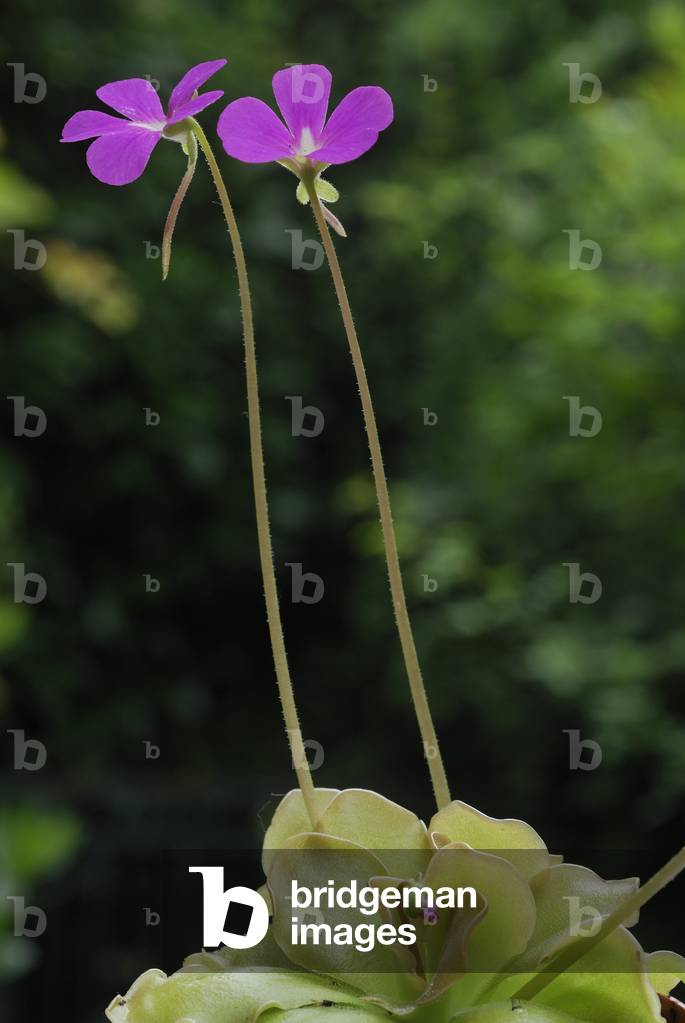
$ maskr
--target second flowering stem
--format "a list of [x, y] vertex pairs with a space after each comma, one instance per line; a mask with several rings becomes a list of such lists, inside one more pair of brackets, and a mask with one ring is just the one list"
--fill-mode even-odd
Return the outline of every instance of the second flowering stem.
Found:
[[428, 702], [407, 608], [387, 482], [375, 414], [362, 354], [349, 301], [337, 256], [315, 185], [315, 174], [305, 172], [302, 177], [323, 243], [340, 307], [358, 385], [369, 446], [381, 524], [390, 587], [397, 626], [412, 697], [438, 808], [446, 806], [450, 801], [450, 791]]
[[240, 234], [224, 181], [210, 145], [202, 128], [196, 120], [191, 118], [189, 123], [209, 166], [226, 221], [235, 257], [243, 322], [251, 461], [260, 558], [272, 651], [280, 698], [294, 766], [311, 826], [315, 826], [317, 818], [313, 784], [301, 733], [285, 646], [273, 559], [264, 464], [256, 355], [252, 311], [247, 270]]

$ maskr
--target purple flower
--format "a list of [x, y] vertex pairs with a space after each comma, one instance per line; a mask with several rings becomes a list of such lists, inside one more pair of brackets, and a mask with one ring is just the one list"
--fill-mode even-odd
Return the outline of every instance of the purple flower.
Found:
[[108, 83], [96, 91], [97, 98], [125, 117], [115, 117], [102, 111], [84, 110], [74, 114], [64, 126], [61, 142], [74, 142], [94, 138], [87, 151], [86, 159], [90, 170], [97, 179], [110, 185], [124, 185], [136, 180], [143, 172], [154, 148], [162, 137], [183, 139], [185, 133], [173, 130], [173, 126], [194, 115], [223, 96], [223, 91], [211, 91], [198, 96], [195, 91], [226, 63], [225, 58], [202, 63], [188, 70], [172, 91], [166, 114], [152, 84], [146, 79], [134, 78]]
[[229, 104], [219, 118], [218, 132], [228, 154], [244, 162], [257, 163], [276, 161], [292, 161], [295, 165], [318, 164], [342, 164], [355, 159], [374, 146], [380, 132], [390, 124], [393, 118], [393, 106], [389, 94], [380, 87], [359, 87], [350, 92], [338, 105], [327, 120], [327, 114], [332, 74], [320, 64], [294, 66], [276, 73], [272, 80], [274, 94], [285, 123], [262, 101], [252, 97], [241, 98]]
[[434, 926], [437, 924], [439, 916], [437, 910], [431, 905], [427, 896], [424, 896], [422, 900], [422, 911], [424, 924], [428, 926]]

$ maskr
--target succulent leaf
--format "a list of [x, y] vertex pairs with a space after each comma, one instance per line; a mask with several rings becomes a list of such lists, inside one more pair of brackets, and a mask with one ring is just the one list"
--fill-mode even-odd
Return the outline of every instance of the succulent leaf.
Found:
[[[388, 799], [372, 791], [359, 789], [350, 789], [338, 793], [330, 802], [321, 816], [319, 830], [327, 834], [346, 839], [368, 849], [377, 850], [389, 873], [398, 873], [397, 865], [387, 861], [396, 859], [389, 854], [401, 851], [402, 873], [408, 876], [415, 876], [425, 864], [427, 858], [421, 854], [430, 851], [430, 843], [426, 826], [416, 815]], [[416, 851], [415, 869], [410, 869], [411, 856]]]
[[308, 1006], [285, 1011], [271, 1010], [263, 1015], [261, 1023], [324, 1023], [329, 1016], [332, 1023], [378, 1023], [383, 1020], [387, 1020], [387, 1015], [380, 1010], [368, 1005], [363, 1007], [348, 1005], [335, 1004], [331, 1005]]
[[[267, 875], [274, 851], [285, 847], [286, 841], [295, 835], [320, 829], [315, 825], [313, 829], [308, 817], [301, 790], [295, 789], [287, 793], [277, 807], [263, 840], [262, 864], [264, 871]], [[314, 800], [318, 814], [322, 814], [326, 808], [340, 790], [317, 787], [314, 791]]]
[[269, 1009], [289, 1010], [309, 1006], [350, 1005], [365, 1013], [368, 1020], [378, 1015], [350, 989], [332, 980], [303, 973], [277, 973], [267, 970], [254, 969], [236, 972], [178, 973], [168, 977], [161, 970], [148, 970], [134, 983], [125, 997], [117, 996], [105, 1011], [110, 1023], [178, 1023], [182, 1020], [191, 1020], [195, 1023], [254, 1023]]
[[656, 991], [662, 994], [669, 994], [677, 984], [681, 982], [685, 983], [685, 958], [674, 952], [668, 951], [659, 951], [645, 956], [645, 966], [650, 983]]
[[187, 957], [179, 973], [235, 972], [241, 970], [267, 969], [273, 972], [285, 972], [298, 970], [297, 965], [288, 959], [275, 939], [272, 926], [270, 926], [264, 939], [256, 947], [245, 949], [234, 949], [223, 946], [213, 951], [204, 950]]
[[[517, 970], [536, 969], [562, 948], [583, 938], [583, 927], [577, 928], [578, 933], [572, 935], [570, 925], [570, 908], [573, 901], [580, 915], [587, 906], [593, 910], [593, 925], [607, 917], [639, 887], [638, 877], [607, 882], [587, 868], [572, 864], [563, 864], [552, 867], [531, 880], [531, 889], [535, 898], [536, 916], [535, 928], [525, 953], [516, 963]], [[637, 922], [639, 914], [635, 914], [625, 925], [632, 926]], [[584, 921], [583, 926], [587, 926], [590, 921]]]
[[[469, 932], [467, 949], [468, 981], [476, 987], [481, 978], [502, 968], [511, 960], [525, 951], [535, 926], [535, 903], [529, 884], [508, 861], [500, 857], [454, 844], [436, 852], [425, 875], [425, 883], [436, 889], [440, 887], [456, 888], [469, 885], [475, 888], [480, 898], [484, 900], [487, 911], [480, 916]], [[434, 963], [436, 976], [421, 999], [420, 1003], [454, 983], [457, 978], [451, 975], [441, 947], [439, 960]], [[430, 937], [443, 948], [447, 938], [437, 925]], [[455, 910], [445, 916], [464, 916], [464, 910]]]
[[[428, 829], [413, 813], [372, 791], [316, 789], [316, 821], [310, 822], [299, 790], [288, 793], [276, 810], [264, 840], [263, 861], [274, 917], [266, 939], [255, 949], [237, 952], [225, 949], [191, 955], [180, 972], [170, 977], [153, 969], [138, 979], [125, 998], [116, 998], [106, 1011], [111, 1023], [254, 1023], [263, 1016], [263, 1023], [321, 1023], [323, 1013], [335, 1012], [335, 1023], [378, 1023], [382, 1018], [411, 1016], [412, 1023], [657, 1023], [661, 1020], [659, 994], [666, 995], [685, 977], [685, 959], [671, 951], [646, 955], [627, 927], [620, 926], [545, 985], [532, 984], [533, 998], [523, 1003], [518, 997], [550, 959], [583, 936], [569, 926], [569, 900], [577, 899], [578, 910], [592, 906], [596, 919], [606, 919], [637, 890], [637, 878], [605, 881], [592, 871], [550, 855], [539, 835], [523, 821], [490, 818], [458, 800], [434, 816]], [[344, 945], [291, 945], [292, 906], [284, 904], [293, 877], [309, 889], [333, 882], [348, 885], [354, 876], [360, 887], [418, 884], [431, 889], [473, 887], [479, 895], [475, 909], [440, 910], [434, 919], [401, 908], [359, 918], [366, 924], [412, 920], [418, 933], [415, 946], [378, 946], [362, 955], [364, 973], [359, 970], [360, 955]], [[354, 923], [349, 912], [326, 908], [324, 919], [333, 929], [339, 922]]]
[[528, 879], [550, 866], [551, 858], [544, 842], [534, 829], [521, 820], [492, 818], [463, 802], [456, 800], [433, 816], [429, 825], [431, 835], [445, 836], [452, 842], [462, 842], [474, 848], [490, 852], [499, 851], [501, 856], [509, 860]]
[[[661, 1018], [659, 998], [650, 981], [646, 957], [634, 936], [623, 927], [619, 927], [562, 973], [555, 976], [550, 982], [532, 1001], [537, 1005], [543, 1005], [592, 1023], [615, 1023], [619, 1020], [628, 1020], [632, 1023], [657, 1023]], [[488, 992], [489, 1000], [497, 1001], [514, 995], [535, 973], [525, 975], [518, 973], [503, 977]]]
[[516, 1000], [486, 1005], [464, 1010], [451, 1018], [450, 1023], [583, 1023], [577, 1019], [549, 1008], [537, 1005], [531, 1002], [520, 1002]]
[[[268, 882], [274, 908], [273, 936], [289, 959], [306, 969], [331, 976], [351, 984], [365, 993], [379, 996], [384, 1004], [412, 1002], [418, 997], [422, 986], [417, 977], [399, 967], [395, 947], [378, 945], [363, 954], [363, 972], [359, 972], [361, 954], [351, 945], [323, 944], [293, 945], [291, 941], [291, 921], [295, 913], [290, 897], [292, 877], [309, 890], [326, 886], [330, 878], [338, 885], [349, 885], [354, 878], [361, 887], [368, 886], [373, 877], [383, 872], [383, 865], [371, 851], [346, 840], [320, 834], [302, 834], [289, 840], [286, 848], [276, 854], [271, 865]], [[359, 924], [378, 925], [384, 922], [380, 914], [372, 915], [337, 907], [326, 907], [318, 921], [334, 928], [342, 923], [356, 928]]]

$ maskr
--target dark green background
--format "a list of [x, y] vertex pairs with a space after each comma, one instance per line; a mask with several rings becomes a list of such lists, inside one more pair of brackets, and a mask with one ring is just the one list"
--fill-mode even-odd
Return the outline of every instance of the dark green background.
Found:
[[[335, 209], [349, 233], [338, 245], [376, 402], [416, 638], [454, 794], [496, 816], [523, 816], [556, 850], [644, 850], [655, 868], [683, 842], [685, 610], [685, 9], [677, 2], [430, 0], [408, 3], [158, 0], [54, 4], [19, 1], [0, 41], [4, 100], [1, 198], [3, 285], [2, 397], [19, 394], [45, 410], [50, 424], [40, 439], [12, 437], [12, 403], [3, 399], [0, 461], [2, 796], [0, 859], [6, 890], [55, 909], [32, 968], [10, 937], [1, 948], [12, 1004], [23, 1017], [95, 1021], [112, 995], [152, 963], [134, 937], [142, 909], [131, 884], [113, 890], [111, 866], [170, 848], [251, 846], [260, 842], [258, 811], [293, 784], [271, 667], [252, 513], [239, 307], [231, 254], [207, 170], [202, 163], [178, 222], [170, 278], [161, 283], [159, 260], [146, 259], [146, 242], [155, 245], [184, 165], [178, 147], [160, 144], [142, 180], [121, 190], [99, 184], [85, 168], [85, 144], [59, 145], [61, 125], [107, 81], [144, 74], [160, 81], [163, 100], [186, 67], [224, 55], [230, 64], [207, 86], [271, 101], [270, 76], [287, 62], [322, 62], [334, 71], [333, 104], [357, 84], [383, 85], [395, 99], [395, 121], [367, 156], [327, 173], [342, 195]], [[221, 163], [243, 232], [254, 298], [274, 539], [287, 639], [305, 735], [325, 748], [316, 784], [373, 788], [428, 817], [432, 800], [393, 625], [365, 440], [350, 362], [329, 275], [291, 269], [290, 230], [314, 237], [310, 211], [296, 203], [293, 177], [276, 165], [254, 167], [233, 162], [221, 152]], [[645, 944], [681, 946], [682, 884], [643, 914]], [[49, 764], [38, 773], [14, 772], [8, 728], [21, 728], [47, 745]], [[49, 597], [36, 608], [12, 603], [10, 560], [46, 576]], [[299, 562], [325, 579], [325, 599], [315, 606], [291, 605], [288, 562]], [[319, 438], [291, 437], [289, 394], [323, 409], [327, 425]], [[10, 229], [21, 229], [48, 247], [43, 271], [14, 271]], [[596, 605], [569, 604], [567, 561], [599, 575], [605, 591]], [[605, 258], [596, 272], [569, 271], [567, 229], [600, 242]], [[572, 772], [565, 729], [578, 729], [603, 747], [601, 769]], [[604, 428], [595, 438], [569, 437], [567, 394], [601, 410]], [[44, 76], [48, 95], [40, 104], [12, 103], [12, 61]], [[600, 75], [604, 94], [596, 104], [570, 103], [567, 61]], [[118, 924], [105, 910], [96, 934], [89, 912], [109, 899], [119, 909]], [[211, 137], [224, 100], [199, 116]], [[145, 593], [144, 572], [162, 581], [159, 594]], [[159, 761], [145, 761], [144, 741], [160, 745]], [[145, 427], [145, 406], [161, 413], [159, 426]], [[438, 414], [436, 426], [423, 425], [423, 408]], [[438, 248], [437, 259], [424, 259], [424, 241]], [[424, 593], [423, 574], [439, 583]]]

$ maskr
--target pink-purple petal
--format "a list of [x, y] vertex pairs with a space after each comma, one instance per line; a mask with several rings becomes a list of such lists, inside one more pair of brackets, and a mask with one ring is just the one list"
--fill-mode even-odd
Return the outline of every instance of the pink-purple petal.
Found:
[[310, 64], [293, 66], [275, 73], [272, 81], [273, 91], [281, 112], [298, 147], [300, 146], [303, 131], [309, 131], [312, 140], [318, 141], [324, 125], [328, 108], [332, 77], [330, 71], [322, 65]]
[[119, 131], [128, 126], [129, 122], [101, 111], [89, 110], [84, 110], [76, 113], [66, 122], [62, 131], [61, 142], [76, 142], [106, 134]]
[[309, 158], [312, 162], [331, 164], [342, 164], [356, 159], [373, 147], [378, 139], [378, 132], [361, 130], [355, 133], [351, 132], [310, 153]]
[[261, 100], [251, 97], [245, 97], [230, 103], [222, 113], [218, 121], [217, 130], [226, 151], [230, 156], [247, 163], [262, 163], [274, 161], [292, 156], [292, 140], [289, 132], [274, 112]]
[[326, 125], [322, 141], [325, 144], [336, 135], [363, 129], [379, 132], [384, 129], [392, 122], [394, 114], [391, 96], [383, 89], [376, 86], [365, 86], [356, 88], [346, 95], [332, 113]]
[[173, 124], [186, 118], [193, 116], [221, 98], [224, 94], [223, 90], [217, 90], [204, 93], [186, 102], [176, 109], [173, 114], [167, 118], [167, 124]]
[[357, 158], [372, 147], [377, 140], [379, 132], [389, 125], [393, 118], [393, 105], [389, 94], [381, 87], [358, 87], [349, 93], [334, 110], [324, 128], [320, 148], [309, 154], [311, 160], [333, 164], [345, 163]]
[[174, 88], [169, 98], [168, 109], [171, 124], [178, 119], [174, 116], [179, 110], [184, 105], [192, 98], [194, 92], [200, 88], [208, 79], [227, 63], [225, 58], [201, 63], [189, 69]]
[[109, 83], [99, 88], [96, 93], [99, 99], [132, 121], [148, 125], [155, 128], [160, 128], [164, 123], [166, 118], [158, 96], [150, 81], [138, 77]]
[[95, 177], [102, 182], [112, 185], [125, 185], [135, 180], [143, 173], [154, 148], [161, 137], [161, 131], [154, 131], [129, 125], [120, 132], [103, 135], [92, 142], [87, 151], [86, 157], [88, 166]]

